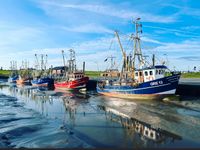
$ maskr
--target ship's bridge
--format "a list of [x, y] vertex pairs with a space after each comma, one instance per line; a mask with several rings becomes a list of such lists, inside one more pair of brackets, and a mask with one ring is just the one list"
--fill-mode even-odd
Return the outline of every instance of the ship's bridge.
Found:
[[74, 72], [76, 73], [72, 73], [68, 74], [69, 80], [69, 81], [73, 81], [77, 79], [80, 79], [84, 77], [84, 73], [82, 72]]
[[139, 83], [144, 82], [146, 82], [157, 79], [162, 78], [166, 75], [165, 74], [167, 67], [164, 65], [155, 65], [157, 66], [148, 67], [141, 69], [136, 70], [135, 73], [135, 80], [139, 82]]

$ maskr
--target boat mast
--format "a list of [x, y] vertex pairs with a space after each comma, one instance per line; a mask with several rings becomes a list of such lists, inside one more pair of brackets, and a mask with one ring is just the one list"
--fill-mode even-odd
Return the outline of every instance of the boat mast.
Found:
[[133, 37], [134, 39], [134, 49], [133, 54], [134, 52], [133, 59], [133, 69], [134, 67], [133, 71], [135, 69], [136, 61], [136, 57], [138, 58], [139, 64], [138, 63], [139, 67], [139, 68], [144, 64], [144, 60], [142, 55], [140, 41], [140, 37], [139, 33], [142, 33], [142, 24], [139, 22], [140, 18], [138, 18], [132, 23], [135, 24], [135, 37]]
[[38, 58], [36, 53], [35, 56], [35, 69], [38, 70], [39, 68], [39, 63]]
[[115, 57], [111, 55], [111, 56], [106, 58], [105, 60], [106, 62], [108, 58], [109, 59], [111, 60], [110, 64], [111, 62], [110, 66], [110, 70], [113, 70], [114, 68], [114, 58], [117, 58]]
[[44, 68], [46, 71], [47, 67], [48, 59], [47, 61], [48, 55], [46, 53], [45, 57], [46, 55], [45, 59], [45, 63]]
[[70, 51], [70, 57], [69, 64], [69, 68], [70, 72], [72, 72], [76, 71], [76, 65], [75, 52], [73, 49], [68, 50]]
[[117, 37], [120, 47], [121, 50], [123, 55], [123, 62], [122, 69], [120, 75], [120, 79], [119, 80], [121, 81], [123, 74], [124, 71], [128, 71], [128, 63], [126, 54], [122, 46], [119, 36], [117, 31], [115, 31], [115, 34]]
[[41, 70], [45, 69], [44, 68], [44, 58], [43, 60], [44, 57], [42, 53], [41, 55]]
[[123, 55], [123, 69], [124, 67], [126, 71], [127, 69], [127, 65], [128, 67], [127, 61], [126, 54], [122, 46], [119, 36], [117, 31], [115, 31], [115, 34], [117, 37], [120, 47], [121, 50]]
[[64, 54], [64, 50], [62, 50], [62, 54], [64, 67], [64, 76], [66, 76], [66, 67]]

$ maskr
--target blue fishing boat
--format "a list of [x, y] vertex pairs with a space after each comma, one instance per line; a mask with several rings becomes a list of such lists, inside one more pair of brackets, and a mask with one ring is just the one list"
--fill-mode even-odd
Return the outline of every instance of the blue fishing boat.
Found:
[[[123, 48], [117, 30], [115, 33], [118, 39], [119, 44], [123, 55], [123, 61], [122, 70], [119, 78], [107, 78], [100, 80], [97, 84], [97, 92], [104, 95], [123, 98], [138, 99], [158, 99], [162, 98], [166, 96], [175, 94], [176, 90], [181, 74], [170, 71], [164, 64], [159, 65], [155, 65], [155, 54], [152, 59], [153, 63], [151, 65], [147, 64], [142, 54], [140, 46], [140, 41], [139, 32], [140, 34], [139, 28], [143, 26], [139, 22], [138, 18], [135, 22], [136, 32], [132, 39], [134, 39], [134, 47], [133, 56], [127, 56]], [[138, 66], [136, 69], [136, 56], [138, 59]]]
[[11, 83], [16, 83], [16, 80], [19, 78], [18, 75], [12, 75], [14, 76], [10, 76], [8, 79], [8, 82]]
[[31, 82], [32, 86], [44, 87], [48, 87], [54, 84], [54, 80], [53, 78], [49, 76], [50, 71], [51, 70], [47, 69], [46, 64], [47, 66], [47, 54], [45, 59], [44, 61], [44, 56], [45, 55], [41, 54], [41, 62], [39, 62], [37, 55], [36, 53], [35, 55], [36, 60], [35, 64], [36, 62], [35, 66], [36, 70], [33, 71], [33, 75], [34, 77], [32, 81]]
[[42, 78], [34, 79], [31, 81], [32, 86], [50, 86], [48, 85], [53, 84], [54, 80], [52, 78], [48, 77], [40, 77]]
[[11, 63], [11, 68], [10, 66], [11, 72], [9, 76], [8, 81], [10, 83], [16, 83], [16, 79], [17, 81], [19, 77], [18, 74], [17, 67], [17, 63], [18, 62], [14, 61], [9, 62]]

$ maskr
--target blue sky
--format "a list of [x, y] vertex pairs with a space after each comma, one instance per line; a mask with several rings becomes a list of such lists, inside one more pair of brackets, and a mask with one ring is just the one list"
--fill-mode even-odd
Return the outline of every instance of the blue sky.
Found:
[[61, 49], [63, 49], [68, 55], [68, 49], [72, 48], [76, 51], [77, 57], [77, 64], [80, 69], [83, 61], [86, 61], [86, 70], [104, 70], [110, 65], [103, 60], [112, 55], [116, 57], [116, 66], [120, 66], [122, 55], [115, 37], [114, 36], [114, 30], [118, 30], [125, 49], [129, 53], [131, 44], [128, 40], [124, 38], [124, 34], [130, 34], [134, 31], [134, 27], [131, 21], [139, 17], [143, 25], [142, 44], [143, 53], [150, 59], [151, 55], [155, 53], [157, 57], [157, 63], [166, 59], [170, 69], [183, 70], [192, 70], [195, 65], [200, 69], [200, 5], [198, 0], [166, 0], [156, 0], [152, 1], [146, 0], [100, 0], [98, 1], [92, 0], [19, 0], [2, 0], [0, 7], [0, 65], [8, 69], [11, 60], [16, 60], [20, 66], [22, 60], [28, 60], [31, 67], [34, 63], [34, 54], [48, 54], [48, 64], [53, 66], [62, 65]]

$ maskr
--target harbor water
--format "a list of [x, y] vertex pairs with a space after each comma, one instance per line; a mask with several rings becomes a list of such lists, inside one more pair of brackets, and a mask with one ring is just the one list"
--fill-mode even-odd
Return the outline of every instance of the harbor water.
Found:
[[8, 84], [6, 80], [0, 80], [0, 147], [3, 148], [51, 148], [147, 148], [152, 148], [159, 147], [163, 148], [176, 147], [200, 147], [200, 97], [185, 96], [179, 101], [170, 102], [150, 100], [130, 100], [107, 97], [97, 94], [96, 91], [78, 91], [70, 92], [58, 90], [51, 90], [44, 88], [38, 88], [30, 86], [16, 86], [16, 84]]

